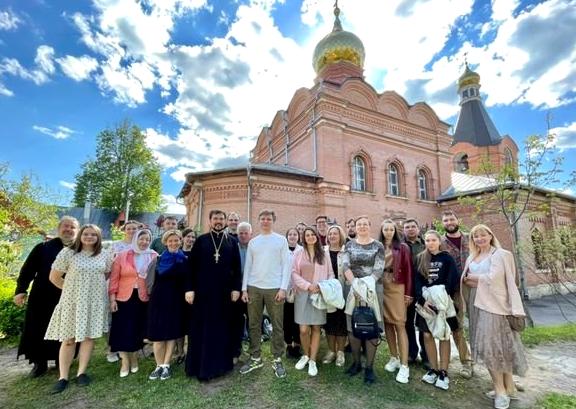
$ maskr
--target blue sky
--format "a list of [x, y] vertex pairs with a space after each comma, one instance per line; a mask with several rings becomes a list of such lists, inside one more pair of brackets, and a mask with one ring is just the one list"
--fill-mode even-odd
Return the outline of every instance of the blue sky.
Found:
[[[96, 135], [101, 130], [128, 118], [145, 130], [148, 142], [163, 168], [163, 189], [167, 204], [172, 205], [187, 172], [245, 163], [262, 126], [269, 124], [277, 110], [285, 109], [297, 88], [313, 86], [312, 52], [316, 43], [331, 30], [333, 0], [241, 0], [235, 1], [185, 0], [96, 0], [92, 1], [38, 0], [4, 0], [0, 6], [0, 115], [2, 121], [0, 161], [10, 163], [12, 178], [31, 171], [53, 190], [59, 191], [64, 203], [71, 197], [71, 186], [82, 162], [94, 156]], [[426, 100], [443, 120], [455, 125], [458, 108], [456, 81], [463, 69], [464, 55], [481, 76], [484, 101], [500, 133], [512, 135], [520, 147], [527, 135], [546, 133], [546, 116], [549, 112], [558, 147], [566, 158], [566, 173], [576, 168], [576, 0], [523, 1], [519, 0], [340, 0], [344, 28], [358, 35], [366, 47], [365, 77], [378, 91], [395, 90], [412, 103]]]

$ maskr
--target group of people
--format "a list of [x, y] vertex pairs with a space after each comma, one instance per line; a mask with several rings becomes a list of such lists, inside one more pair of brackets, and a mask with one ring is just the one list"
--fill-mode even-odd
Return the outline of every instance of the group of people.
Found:
[[[166, 218], [159, 239], [138, 221], [128, 221], [124, 226], [125, 238], [104, 249], [99, 227], [89, 224], [80, 227], [75, 219], [65, 216], [60, 221], [57, 238], [37, 245], [28, 256], [18, 279], [15, 301], [20, 306], [26, 301], [28, 288], [33, 281], [18, 355], [24, 355], [34, 365], [31, 376], [39, 376], [47, 371], [47, 360], [56, 359], [60, 375], [53, 392], [61, 392], [68, 386], [70, 366], [77, 352], [79, 362], [76, 383], [82, 387], [90, 383], [87, 371], [95, 340], [109, 333], [110, 352], [121, 355], [120, 378], [138, 372], [138, 353], [147, 341], [152, 343], [156, 367], [148, 379], [170, 379], [172, 359], [185, 356], [185, 374], [206, 381], [230, 372], [241, 357], [242, 341], [248, 328], [250, 358], [238, 369], [244, 375], [264, 366], [261, 349], [263, 315], [267, 314], [272, 325], [270, 348], [273, 358], [272, 367], [277, 378], [286, 377], [283, 354], [296, 359], [295, 370], [306, 370], [311, 377], [318, 374], [318, 357], [323, 329], [329, 349], [321, 364], [345, 367], [347, 349], [351, 352], [346, 374], [353, 377], [363, 371], [365, 384], [375, 383], [374, 362], [381, 335], [368, 339], [357, 332], [356, 311], [361, 306], [367, 306], [385, 337], [391, 356], [384, 369], [395, 374], [396, 382], [409, 383], [411, 365], [419, 358], [426, 371], [422, 381], [444, 390], [449, 389], [450, 338], [455, 340], [465, 377], [473, 377], [473, 363], [483, 362], [491, 373], [494, 389], [486, 394], [494, 400], [494, 408], [505, 409], [517, 393], [512, 374], [525, 375], [527, 364], [518, 332], [512, 329], [508, 318], [525, 316], [517, 285], [513, 254], [502, 248], [488, 225], [475, 225], [468, 234], [461, 231], [457, 216], [450, 210], [442, 212], [443, 235], [432, 229], [422, 234], [417, 219], [409, 218], [400, 226], [389, 218], [381, 223], [378, 238], [372, 238], [372, 221], [364, 215], [348, 221], [344, 228], [319, 215], [311, 226], [301, 222], [283, 235], [274, 232], [276, 213], [264, 209], [258, 216], [260, 234], [252, 238], [252, 226], [235, 214], [213, 209], [209, 214], [210, 231], [197, 237], [192, 228], [179, 232], [174, 218]], [[468, 315], [470, 349], [463, 333], [464, 315]]]

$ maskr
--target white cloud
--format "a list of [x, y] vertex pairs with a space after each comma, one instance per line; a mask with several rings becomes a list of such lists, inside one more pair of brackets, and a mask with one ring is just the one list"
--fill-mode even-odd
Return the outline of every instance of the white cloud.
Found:
[[498, 21], [503, 21], [509, 19], [518, 6], [520, 2], [519, 0], [492, 0], [492, 19]]
[[37, 125], [33, 125], [33, 130], [57, 139], [68, 139], [71, 135], [76, 133], [76, 131], [61, 125], [54, 128], [50, 128], [42, 126]]
[[[35, 67], [31, 69], [28, 69], [22, 66], [18, 60], [11, 58], [3, 58], [0, 64], [0, 76], [8, 74], [9, 75], [19, 77], [25, 80], [33, 81], [37, 85], [44, 84], [50, 80], [49, 76], [55, 72], [53, 59], [54, 55], [54, 49], [51, 47], [46, 45], [42, 45], [37, 48], [35, 59]], [[3, 94], [6, 95], [5, 91]]]
[[4, 11], [0, 11], [0, 30], [9, 31], [17, 29], [18, 26], [22, 24], [22, 20], [15, 14], [10, 10], [6, 10]]
[[170, 176], [172, 179], [178, 182], [185, 182], [186, 180], [186, 174], [195, 171], [195, 169], [185, 167], [181, 166], [183, 167], [178, 167], [177, 170], [171, 173]]
[[[80, 32], [82, 42], [101, 59], [100, 70], [93, 77], [102, 91], [113, 96], [116, 102], [133, 107], [146, 102], [148, 93], [158, 87], [165, 104], [160, 110], [177, 120], [181, 128], [170, 137], [154, 129], [147, 129], [148, 142], [162, 166], [171, 170], [173, 179], [182, 180], [186, 171], [210, 169], [223, 163], [243, 163], [263, 125], [269, 124], [277, 110], [286, 108], [294, 92], [302, 86], [310, 87], [315, 76], [311, 64], [313, 50], [318, 41], [332, 29], [333, 19], [329, 5], [315, 0], [303, 0], [301, 21], [310, 26], [310, 36], [299, 43], [281, 33], [271, 15], [273, 8], [284, 1], [254, 0], [239, 7], [235, 15], [220, 15], [222, 21], [231, 21], [228, 32], [220, 38], [212, 38], [210, 44], [192, 46], [175, 43], [172, 36], [176, 19], [194, 13], [201, 7], [210, 8], [203, 0], [148, 0], [146, 12], [137, 2], [129, 0], [96, 0], [94, 17], [75, 13], [72, 20]], [[456, 81], [462, 72], [463, 54], [468, 51], [468, 59], [482, 76], [482, 91], [487, 97], [486, 105], [528, 103], [535, 107], [553, 107], [567, 103], [569, 92], [576, 88], [576, 66], [569, 62], [575, 57], [576, 13], [575, 1], [550, 0], [516, 13], [521, 3], [517, 0], [495, 0], [490, 4], [493, 21], [473, 23], [483, 38], [495, 38], [492, 43], [479, 46], [466, 42], [458, 49], [428, 65], [445, 46], [456, 26], [473, 27], [469, 18], [474, 0], [397, 1], [365, 0], [359, 8], [349, 0], [340, 3], [344, 28], [357, 34], [364, 43], [366, 51], [365, 71], [367, 80], [379, 91], [394, 90], [411, 102], [426, 101], [444, 121], [459, 111]]]
[[164, 206], [165, 205], [167, 209], [166, 208], [167, 213], [174, 214], [186, 214], [186, 207], [180, 203], [178, 203], [175, 196], [173, 195], [167, 194], [163, 194], [161, 195]]
[[59, 185], [67, 189], [73, 190], [76, 188], [76, 184], [74, 183], [61, 180], [59, 181]]
[[97, 69], [98, 63], [96, 59], [86, 55], [78, 57], [68, 55], [61, 58], [57, 58], [56, 60], [60, 66], [65, 75], [76, 81], [81, 81], [90, 78], [90, 74]]
[[38, 47], [36, 56], [34, 61], [39, 68], [41, 70], [48, 74], [53, 74], [55, 70], [54, 63], [54, 49], [51, 47], [46, 45], [42, 45]]
[[555, 136], [555, 146], [561, 150], [572, 149], [576, 148], [576, 122], [572, 122], [572, 123], [562, 127], [557, 127], [550, 130], [550, 134]]
[[4, 84], [0, 83], [0, 95], [4, 95], [5, 96], [10, 97], [14, 95], [13, 91], [9, 90]]

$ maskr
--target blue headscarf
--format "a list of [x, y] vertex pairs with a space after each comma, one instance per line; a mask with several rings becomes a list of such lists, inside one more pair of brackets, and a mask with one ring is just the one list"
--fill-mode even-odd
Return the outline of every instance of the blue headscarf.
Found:
[[158, 263], [158, 274], [162, 275], [164, 273], [170, 269], [176, 264], [183, 263], [186, 259], [185, 255], [180, 248], [177, 252], [173, 253], [166, 250], [160, 255]]

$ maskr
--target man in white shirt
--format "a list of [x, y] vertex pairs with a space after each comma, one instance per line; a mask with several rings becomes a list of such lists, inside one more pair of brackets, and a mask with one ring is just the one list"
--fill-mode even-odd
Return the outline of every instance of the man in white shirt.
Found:
[[276, 216], [273, 210], [262, 210], [259, 215], [261, 234], [250, 240], [247, 251], [243, 277], [242, 292], [242, 300], [248, 304], [248, 310], [251, 358], [240, 370], [240, 374], [246, 374], [263, 366], [261, 355], [262, 316], [265, 307], [271, 320], [273, 329], [271, 340], [271, 351], [274, 357], [273, 367], [276, 376], [282, 378], [286, 376], [286, 372], [283, 366], [281, 358], [285, 348], [283, 333], [283, 309], [290, 277], [290, 268], [288, 243], [285, 237], [272, 231]]

